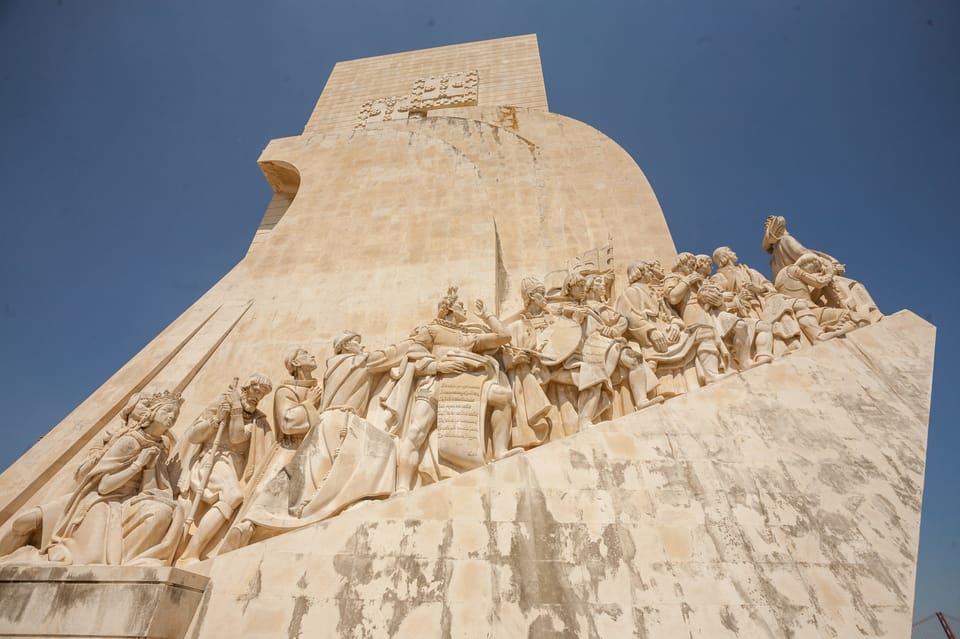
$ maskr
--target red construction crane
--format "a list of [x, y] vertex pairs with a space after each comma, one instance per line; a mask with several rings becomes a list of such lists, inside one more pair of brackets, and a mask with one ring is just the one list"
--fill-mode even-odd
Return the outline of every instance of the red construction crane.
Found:
[[[917, 637], [918, 628], [927, 622], [931, 622], [935, 618], [940, 624], [947, 639], [957, 639], [948, 621], [948, 618], [960, 623], [960, 619], [939, 611], [918, 621], [913, 624], [914, 632], [914, 637]], [[929, 636], [933, 629], [928, 625], [924, 626], [927, 630], [920, 629], [924, 636]]]
[[936, 614], [938, 620], [939, 620], [948, 639], [957, 639], [953, 632], [946, 619], [944, 613], [938, 611]]

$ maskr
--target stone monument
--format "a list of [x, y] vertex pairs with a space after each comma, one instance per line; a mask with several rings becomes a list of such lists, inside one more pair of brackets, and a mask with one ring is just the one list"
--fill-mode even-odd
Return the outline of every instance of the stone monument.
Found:
[[782, 215], [758, 220], [756, 238], [772, 256], [769, 275], [741, 263], [723, 237], [711, 256], [677, 252], [653, 191], [637, 165], [617, 144], [588, 125], [548, 111], [535, 36], [522, 36], [337, 63], [301, 135], [272, 141], [258, 161], [275, 194], [245, 256], [227, 275], [0, 477], [0, 635], [77, 637], [532, 636], [903, 637], [911, 622], [935, 330], [908, 310], [885, 316], [839, 260], [793, 238]]

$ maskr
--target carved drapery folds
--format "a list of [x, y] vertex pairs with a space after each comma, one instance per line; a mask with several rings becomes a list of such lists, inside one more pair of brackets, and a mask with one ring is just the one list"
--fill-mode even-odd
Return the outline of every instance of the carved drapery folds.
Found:
[[174, 441], [169, 431], [178, 417], [182, 399], [178, 394], [165, 392], [152, 394], [140, 393], [130, 398], [115, 429], [107, 430], [99, 442], [91, 448], [75, 473], [75, 484], [72, 491], [48, 503], [19, 512], [0, 528], [0, 552], [11, 562], [48, 561], [61, 564], [164, 565], [173, 561], [182, 536], [184, 511], [177, 499], [176, 487], [170, 472], [169, 456]]
[[[21, 511], [0, 528], [0, 554], [4, 561], [97, 564], [167, 564], [196, 561], [329, 518], [363, 501], [387, 498], [587, 429], [602, 421], [642, 410], [668, 399], [883, 318], [864, 286], [845, 276], [845, 267], [829, 255], [808, 249], [787, 233], [784, 217], [771, 216], [765, 223], [763, 246], [771, 255], [772, 279], [743, 264], [731, 248], [720, 246], [710, 256], [680, 253], [666, 271], [657, 260], [637, 259], [626, 268], [627, 280], [617, 287], [612, 246], [594, 249], [572, 259], [566, 269], [521, 279], [522, 311], [501, 320], [478, 299], [473, 305], [478, 322], [471, 322], [455, 286], [439, 297], [436, 316], [393, 344], [369, 351], [358, 333], [345, 330], [335, 338], [320, 381], [314, 377], [317, 359], [302, 347], [282, 355], [289, 378], [276, 387], [270, 417], [258, 407], [273, 385], [263, 374], [234, 379], [196, 418], [177, 447], [170, 432], [183, 400], [173, 392], [134, 394], [121, 412], [119, 424], [92, 446], [76, 472], [74, 489], [53, 501]], [[418, 81], [408, 105], [444, 106], [476, 91], [476, 72]]]

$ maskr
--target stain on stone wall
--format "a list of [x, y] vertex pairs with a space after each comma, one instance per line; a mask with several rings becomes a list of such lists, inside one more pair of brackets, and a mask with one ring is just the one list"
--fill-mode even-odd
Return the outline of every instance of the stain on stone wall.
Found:
[[[214, 621], [242, 610], [241, 627], [257, 627], [280, 610], [290, 637], [331, 634], [356, 637], [394, 636], [663, 637], [899, 637], [909, 635], [925, 439], [917, 408], [929, 403], [929, 367], [887, 367], [877, 362], [932, 351], [932, 328], [905, 312], [856, 333], [873, 333], [870, 363], [841, 340], [820, 345], [641, 412], [409, 494], [358, 508], [330, 521], [213, 559], [210, 573], [218, 585], [207, 611], [202, 636], [234, 638]], [[891, 382], [922, 391], [912, 395], [885, 392]], [[293, 569], [303, 576], [295, 586], [288, 579]], [[870, 377], [880, 370], [896, 379]]]

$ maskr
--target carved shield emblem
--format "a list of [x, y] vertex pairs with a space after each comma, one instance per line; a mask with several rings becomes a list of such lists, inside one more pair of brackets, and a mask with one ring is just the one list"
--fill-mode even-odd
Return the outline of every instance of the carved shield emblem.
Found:
[[558, 365], [577, 351], [581, 344], [582, 338], [582, 328], [577, 322], [565, 317], [557, 317], [554, 322], [539, 334], [537, 340], [537, 349], [541, 354], [541, 360], [548, 365]]

